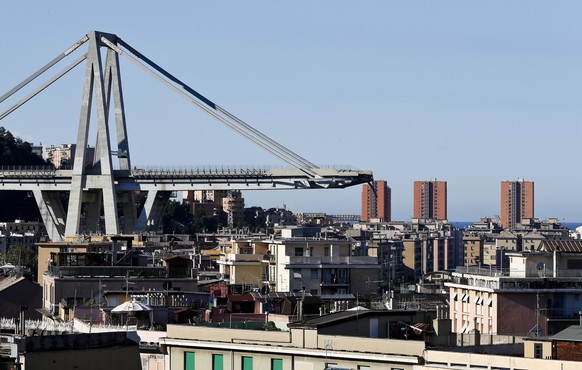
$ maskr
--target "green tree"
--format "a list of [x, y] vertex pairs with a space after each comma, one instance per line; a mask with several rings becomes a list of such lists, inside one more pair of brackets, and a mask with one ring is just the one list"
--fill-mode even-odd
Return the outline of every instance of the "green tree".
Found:
[[216, 232], [218, 229], [219, 220], [217, 216], [207, 216], [205, 212], [201, 209], [196, 211], [193, 220], [193, 227], [196, 232]]
[[193, 216], [187, 204], [182, 203], [172, 200], [168, 206], [162, 220], [163, 224], [164, 234], [170, 234], [175, 233], [190, 234], [194, 232], [192, 228]]
[[11, 132], [0, 126], [0, 163], [3, 165], [48, 165], [48, 163], [39, 156], [32, 152], [31, 144], [19, 138], [15, 138]]
[[36, 271], [38, 264], [37, 253], [29, 248], [21, 245], [15, 246], [9, 246], [7, 251], [5, 255], [5, 263], [10, 263], [16, 266], [24, 266], [29, 267], [32, 271]]

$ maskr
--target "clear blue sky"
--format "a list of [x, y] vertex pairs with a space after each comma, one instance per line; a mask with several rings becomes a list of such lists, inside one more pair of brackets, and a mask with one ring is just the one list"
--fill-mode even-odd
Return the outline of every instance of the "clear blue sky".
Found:
[[[582, 103], [582, 1], [301, 1], [285, 2], [263, 1], [125, 1], [37, 1], [3, 0], [0, 27], [0, 95], [7, 91], [93, 29], [115, 34], [211, 99], [265, 133], [316, 164], [348, 164], [356, 168], [373, 170], [376, 178], [387, 180], [392, 188], [394, 220], [411, 219], [413, 180], [447, 180], [449, 220], [468, 221], [499, 213], [500, 181], [521, 178], [535, 181], [536, 217], [582, 221], [582, 174], [580, 170]], [[122, 58], [122, 71], [133, 165], [194, 165], [199, 164], [280, 165], [276, 159], [219, 125]], [[75, 142], [83, 80], [82, 66], [0, 123], [21, 138], [34, 143], [55, 144]], [[246, 205], [277, 206], [286, 205], [293, 211], [340, 213], [359, 213], [361, 187], [338, 191], [245, 192]]]

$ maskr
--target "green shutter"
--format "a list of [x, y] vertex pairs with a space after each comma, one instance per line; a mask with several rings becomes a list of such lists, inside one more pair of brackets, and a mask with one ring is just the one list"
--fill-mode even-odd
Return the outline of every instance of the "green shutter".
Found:
[[214, 354], [213, 357], [213, 370], [223, 370], [223, 355], [221, 354]]
[[195, 353], [193, 352], [185, 352], [184, 355], [184, 370], [195, 370]]
[[242, 357], [242, 370], [253, 370], [253, 358], [251, 357]]
[[271, 362], [271, 370], [283, 370], [283, 360], [281, 359], [272, 359]]

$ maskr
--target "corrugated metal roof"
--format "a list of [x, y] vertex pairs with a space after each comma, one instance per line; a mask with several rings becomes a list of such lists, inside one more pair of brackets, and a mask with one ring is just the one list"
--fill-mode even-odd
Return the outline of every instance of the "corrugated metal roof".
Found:
[[582, 253], [582, 240], [546, 240], [542, 241], [536, 251], [547, 252], [552, 252], [556, 251], [561, 252]]
[[553, 340], [560, 340], [580, 342], [582, 341], [582, 326], [578, 325], [573, 325], [558, 333], [553, 336], [549, 337]]

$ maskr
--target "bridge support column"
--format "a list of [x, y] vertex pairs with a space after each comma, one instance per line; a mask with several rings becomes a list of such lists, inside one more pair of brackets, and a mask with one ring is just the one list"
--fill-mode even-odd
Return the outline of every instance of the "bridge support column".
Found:
[[100, 220], [102, 204], [102, 195], [100, 191], [92, 191], [90, 192], [83, 192], [82, 200], [85, 205], [86, 218], [85, 219], [85, 228], [78, 231], [81, 233], [101, 233]]
[[138, 219], [136, 230], [139, 232], [149, 231], [156, 232], [162, 225], [162, 217], [167, 206], [172, 192], [170, 191], [159, 191], [156, 190], [152, 191], [148, 191], [147, 197], [142, 211]]
[[117, 201], [121, 204], [121, 208], [123, 215], [123, 227], [122, 232], [125, 234], [131, 234], [136, 231], [137, 223], [137, 212], [135, 202], [135, 197], [133, 192], [118, 192], [117, 197]]
[[38, 207], [46, 229], [51, 241], [63, 241], [65, 233], [65, 221], [66, 217], [63, 205], [56, 191], [49, 191], [33, 190], [33, 194], [37, 203]]

